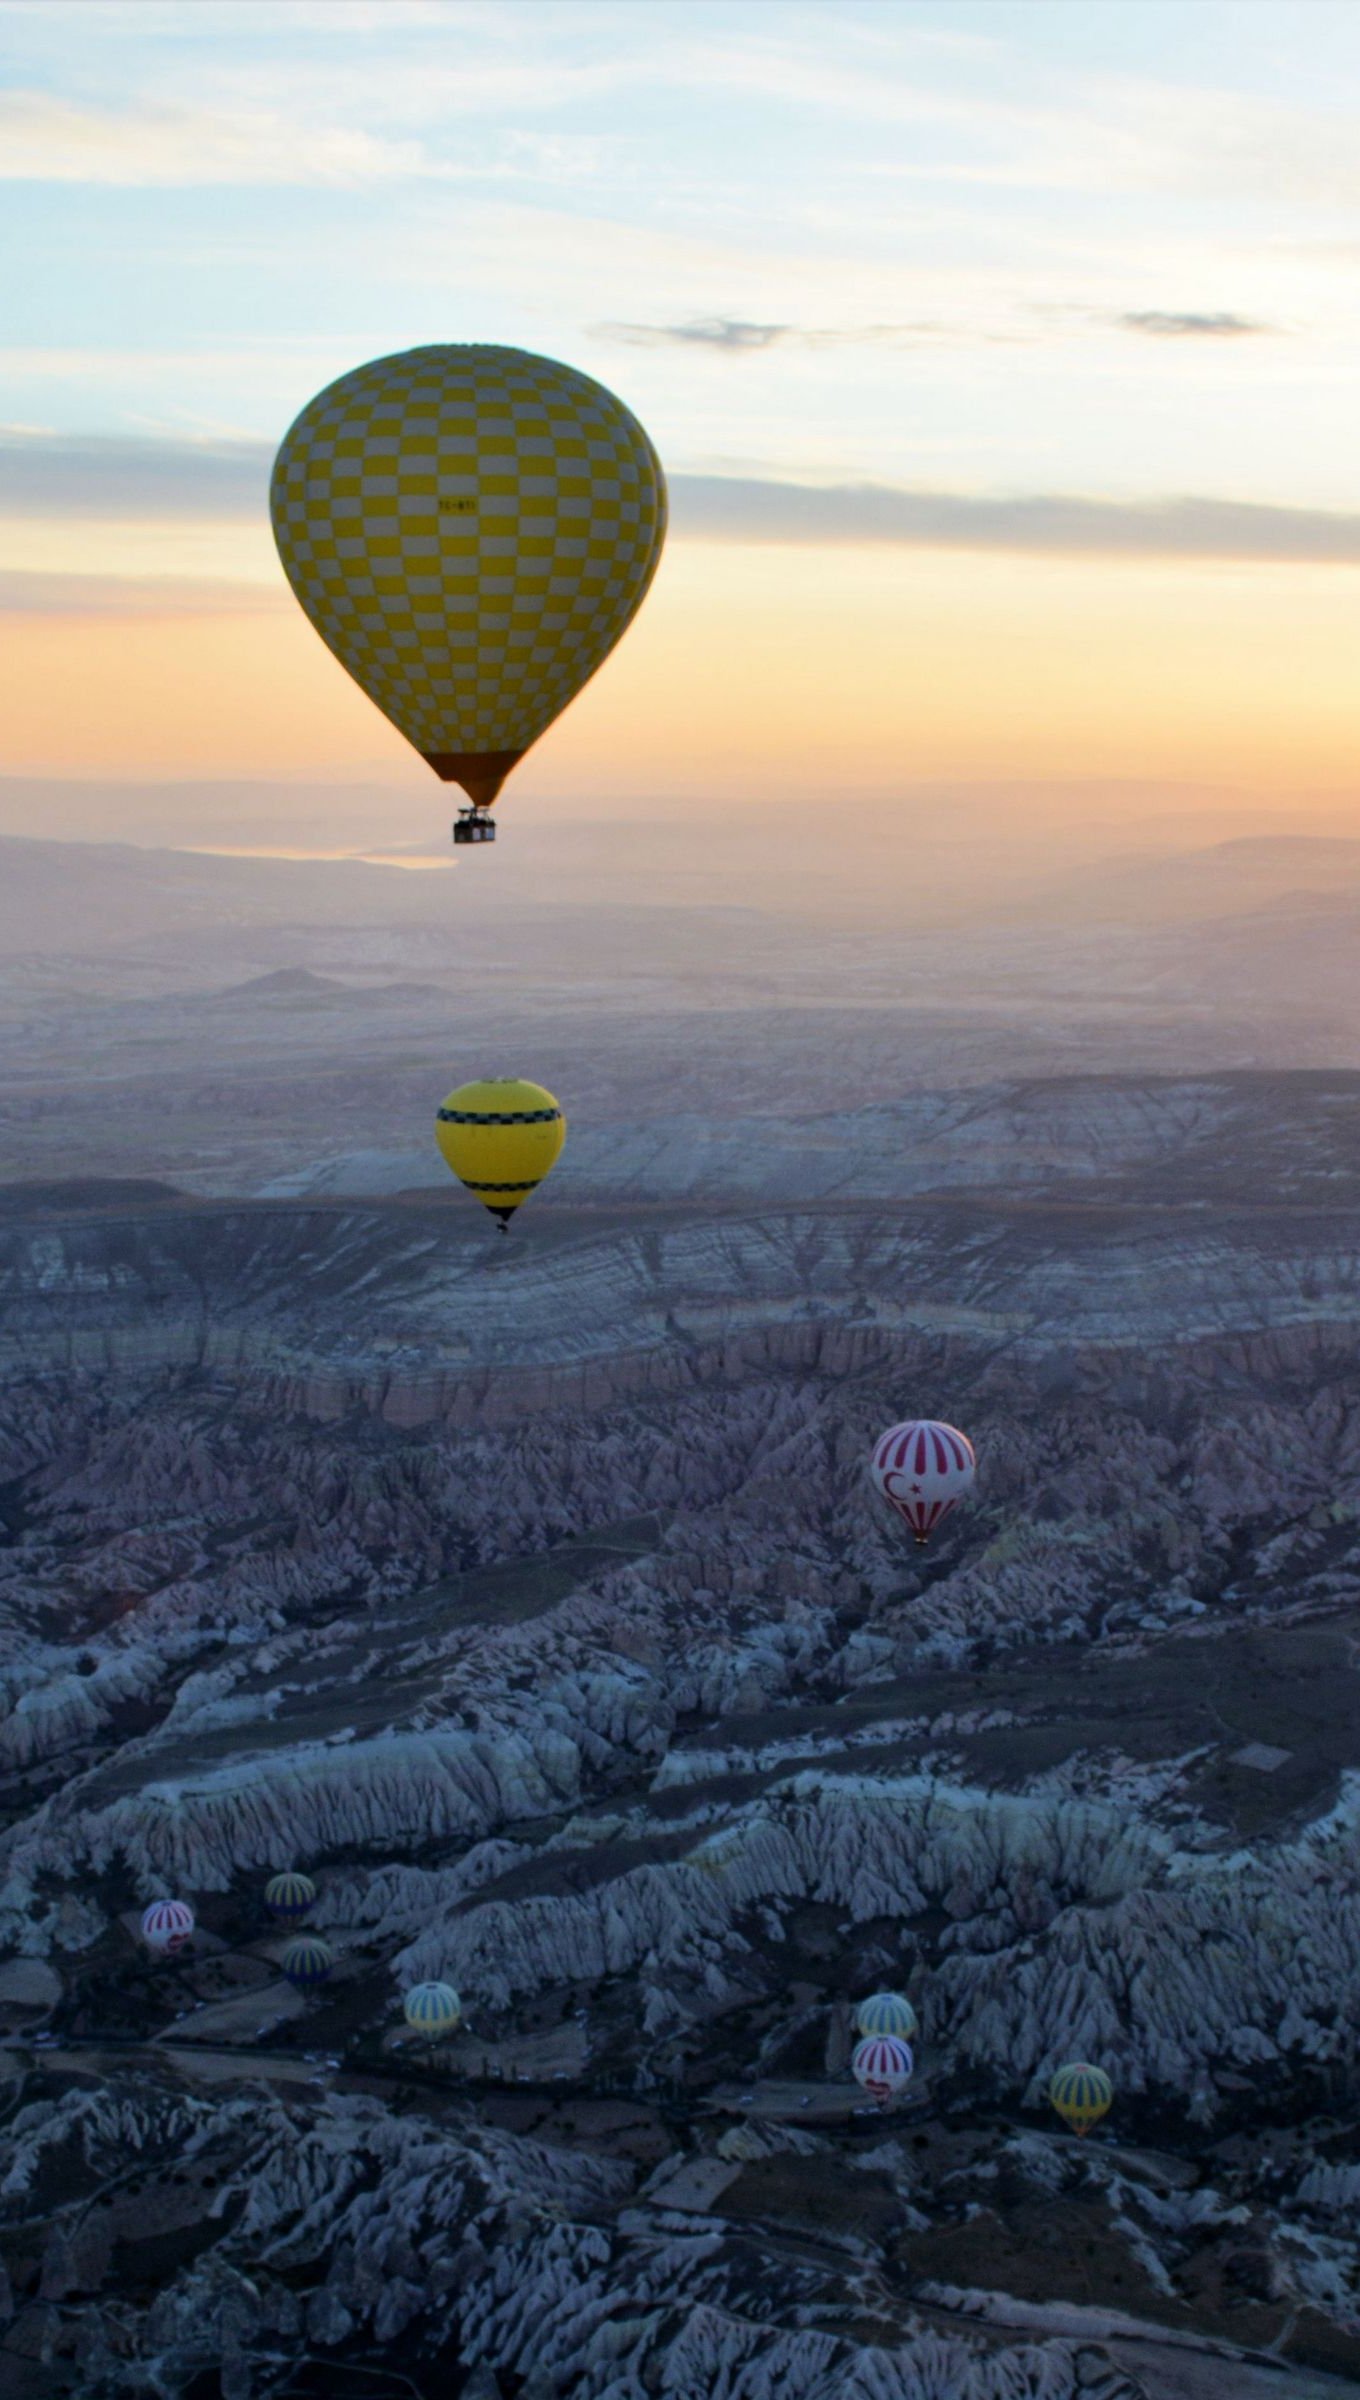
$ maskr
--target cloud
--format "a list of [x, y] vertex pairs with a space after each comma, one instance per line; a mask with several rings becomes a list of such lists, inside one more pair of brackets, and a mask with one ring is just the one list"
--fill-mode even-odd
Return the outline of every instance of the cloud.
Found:
[[594, 337], [641, 346], [705, 346], [733, 352], [761, 351], [788, 339], [795, 332], [791, 326], [715, 317], [671, 325], [651, 325], [634, 322], [608, 322], [589, 329]]
[[859, 544], [1103, 558], [1189, 559], [1360, 564], [1360, 514], [1191, 497], [1132, 502], [1059, 495], [979, 496], [863, 484], [816, 486], [750, 479], [679, 475], [671, 480], [674, 529], [679, 537], [752, 543]]
[[1137, 311], [1124, 313], [1112, 320], [1122, 328], [1158, 338], [1228, 338], [1272, 333], [1277, 329], [1261, 321], [1244, 318], [1228, 312], [1191, 312]]
[[[712, 316], [667, 325], [633, 321], [607, 321], [588, 328], [592, 338], [647, 347], [704, 347], [737, 354], [770, 350], [777, 345], [816, 349], [852, 345], [911, 345], [1032, 341], [1042, 337], [1042, 330], [1015, 325], [1008, 332], [961, 321], [924, 320], [816, 327]], [[1163, 339], [1219, 339], [1276, 333], [1278, 327], [1229, 312], [1131, 311], [1117, 314], [1049, 302], [1037, 312], [1040, 319], [1074, 319]]]
[[760, 352], [781, 344], [812, 348], [862, 344], [1003, 338], [995, 335], [980, 335], [965, 326], [951, 327], [935, 322], [872, 323], [858, 326], [820, 328], [713, 317], [666, 325], [611, 320], [588, 328], [592, 338], [650, 347], [707, 347], [731, 353]]
[[[169, 35], [177, 94], [161, 104], [145, 97], [146, 70], [122, 107], [108, 99], [122, 60], [99, 55], [108, 7], [78, 8], [28, 12], [58, 26], [48, 48], [68, 75], [72, 55], [105, 93], [104, 107], [34, 88], [0, 99], [0, 175], [132, 184], [371, 182], [386, 177], [447, 177], [467, 172], [467, 128], [476, 129], [480, 175], [487, 132], [507, 133], [531, 113], [563, 124], [573, 109], [614, 102], [607, 154], [647, 142], [636, 126], [650, 97], [703, 110], [734, 99], [798, 129], [802, 111], [843, 123], [854, 146], [845, 172], [1001, 190], [1251, 193], [1281, 204], [1353, 207], [1360, 179], [1351, 125], [1329, 92], [1314, 106], [1167, 77], [1092, 72], [1049, 58], [1037, 78], [1024, 46], [827, 7], [747, 13], [663, 10], [461, 5], [459, 0], [291, 0], [287, 9], [194, 0], [192, 42], [182, 34], [185, 11], [141, 0], [146, 39]], [[560, 172], [594, 172], [599, 136], [568, 134]]]
[[133, 522], [151, 519], [253, 519], [265, 513], [272, 449], [258, 442], [56, 435], [0, 431], [0, 517], [82, 517]]
[[285, 113], [263, 109], [230, 111], [151, 103], [121, 110], [88, 108], [39, 91], [0, 93], [0, 179], [30, 181], [65, 181], [130, 186], [327, 184], [349, 186], [431, 171], [422, 145], [411, 140], [391, 141], [356, 128], [305, 126]]
[[[1215, 559], [1360, 564], [1360, 514], [1192, 496], [1133, 501], [1060, 494], [982, 495], [864, 483], [808, 484], [773, 479], [678, 473], [669, 478], [676, 538], [750, 543], [876, 545], [1111, 558]], [[109, 521], [265, 521], [270, 443], [139, 437], [75, 437], [0, 431], [0, 518]], [[8, 584], [96, 585], [103, 578], [10, 576]], [[119, 584], [120, 591], [153, 596], [172, 588], [169, 580]], [[253, 587], [224, 585], [213, 590], [246, 593]]]
[[129, 577], [0, 570], [0, 616], [149, 619], [270, 613], [294, 604], [282, 586], [186, 577]]

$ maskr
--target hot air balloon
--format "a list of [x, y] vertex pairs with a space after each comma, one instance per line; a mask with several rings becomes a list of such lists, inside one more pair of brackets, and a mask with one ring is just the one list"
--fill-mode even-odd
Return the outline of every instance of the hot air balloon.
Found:
[[870, 1472], [879, 1491], [909, 1527], [918, 1546], [922, 1546], [974, 1483], [976, 1458], [971, 1443], [960, 1431], [942, 1422], [911, 1419], [893, 1427], [880, 1437], [873, 1454]]
[[1110, 2078], [1101, 2068], [1078, 2062], [1061, 2067], [1050, 2080], [1048, 2095], [1052, 2106], [1067, 2125], [1079, 2136], [1083, 2136], [1108, 2113], [1113, 2101], [1113, 2086]]
[[490, 1078], [460, 1086], [448, 1095], [436, 1115], [436, 1137], [441, 1153], [453, 1173], [499, 1221], [503, 1233], [510, 1217], [553, 1167], [564, 1145], [566, 1128], [563, 1112], [551, 1094], [538, 1084], [515, 1078]]
[[460, 1997], [448, 1984], [436, 1981], [421, 1984], [411, 1988], [404, 1997], [404, 2014], [407, 2025], [431, 2041], [455, 2031], [462, 2013]]
[[916, 2033], [918, 2020], [914, 2007], [905, 1996], [890, 1992], [880, 1992], [862, 2002], [856, 2012], [855, 2022], [858, 2032], [865, 2037], [884, 2035], [907, 2041]]
[[308, 1876], [298, 1872], [283, 1872], [272, 1877], [266, 1885], [264, 1896], [266, 1906], [273, 1916], [284, 1921], [296, 1921], [305, 1916], [316, 1899], [316, 1886]]
[[322, 1984], [329, 1978], [334, 1963], [332, 1950], [320, 1937], [314, 1934], [304, 1934], [293, 1939], [285, 1946], [280, 1961], [282, 1973], [295, 1988], [306, 1989]]
[[909, 2083], [914, 2067], [913, 2053], [906, 2042], [893, 2036], [875, 2035], [860, 2042], [852, 2055], [851, 2068], [856, 2081], [882, 2106]]
[[508, 773], [601, 665], [639, 609], [657, 566], [666, 529], [666, 489], [660, 463], [642, 427], [608, 390], [577, 370], [515, 348], [437, 344], [374, 360], [330, 384], [305, 407], [279, 446], [271, 487], [272, 524], [285, 573], [310, 623], [362, 689], [444, 780], [459, 784], [468, 797], [454, 841], [494, 839], [490, 810]]
[[154, 1902], [147, 1907], [141, 1918], [141, 1935], [149, 1949], [158, 1956], [173, 1955], [185, 1947], [191, 1938], [195, 1927], [194, 1911], [190, 1905], [182, 1901], [173, 1899]]
[[720, 1834], [717, 1838], [708, 1840], [686, 1855], [684, 1863], [715, 1876], [721, 1875], [741, 1857], [743, 1844], [729, 1834]]

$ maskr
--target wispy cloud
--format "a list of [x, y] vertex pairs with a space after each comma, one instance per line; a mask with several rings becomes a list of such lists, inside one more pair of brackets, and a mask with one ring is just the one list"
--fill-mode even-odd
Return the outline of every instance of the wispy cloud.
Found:
[[705, 348], [739, 354], [767, 351], [777, 345], [819, 348], [861, 344], [883, 344], [1001, 338], [935, 322], [875, 323], [842, 327], [813, 327], [712, 316], [665, 325], [633, 321], [608, 321], [589, 328], [592, 338], [643, 347]]
[[167, 618], [255, 614], [293, 606], [283, 586], [172, 576], [145, 578], [0, 570], [0, 614], [62, 618]]
[[1125, 329], [1153, 337], [1170, 339], [1231, 338], [1275, 333], [1278, 329], [1262, 321], [1247, 318], [1228, 312], [1133, 311], [1120, 314], [1113, 322]]
[[1360, 564], [1360, 514], [1190, 497], [1136, 503], [1059, 495], [979, 496], [863, 484], [824, 486], [725, 477], [677, 476], [671, 481], [674, 527], [678, 536], [752, 543], [877, 544], [1099, 558], [1202, 559]]
[[988, 325], [967, 316], [817, 326], [712, 315], [669, 323], [623, 320], [604, 321], [587, 329], [593, 339], [649, 348], [707, 349], [741, 356], [784, 348], [824, 349], [851, 346], [912, 347], [1004, 343], [1009, 345], [1070, 338], [1074, 332], [1117, 329], [1164, 340], [1218, 339], [1273, 334], [1282, 329], [1265, 321], [1225, 311], [1134, 310], [1116, 313], [1083, 304], [1049, 301], [1014, 311], [1012, 323]]
[[38, 92], [0, 93], [0, 179], [141, 186], [318, 184], [352, 185], [431, 171], [420, 142], [385, 138], [352, 126], [307, 127], [286, 114], [262, 110], [230, 112], [171, 104], [100, 110]]
[[[1360, 563], [1360, 514], [1194, 496], [1132, 501], [1053, 493], [985, 495], [867, 483], [808, 484], [764, 478], [679, 473], [670, 478], [675, 535], [682, 539], [757, 543], [881, 545], [1117, 558], [1163, 558]], [[268, 443], [120, 437], [70, 437], [12, 432], [0, 435], [0, 517], [129, 522], [264, 521], [271, 447]], [[85, 580], [55, 576], [53, 586]], [[48, 579], [9, 578], [16, 585]]]
[[[593, 173], [602, 154], [600, 136], [565, 124], [573, 110], [615, 101], [631, 119], [657, 98], [709, 112], [721, 102], [748, 103], [793, 125], [841, 119], [854, 135], [845, 170], [949, 186], [1043, 192], [1251, 192], [1271, 199], [1350, 207], [1360, 189], [1360, 168], [1347, 112], [1327, 90], [1310, 106], [1235, 88], [1228, 64], [1221, 88], [1053, 62], [1035, 75], [1031, 46], [953, 34], [845, 5], [777, 12], [641, 9], [423, 7], [410, 0], [345, 0], [333, 9], [293, 0], [283, 13], [242, 0], [223, 10], [197, 0], [189, 35], [183, 11], [142, 2], [138, 35], [155, 46], [170, 35], [156, 100], [143, 76], [121, 105], [108, 101], [123, 61], [101, 79], [102, 107], [35, 87], [0, 99], [0, 176], [133, 184], [367, 182], [392, 176], [465, 174], [467, 127], [522, 141], [525, 117], [553, 120], [565, 145], [542, 153], [550, 173]], [[73, 73], [113, 12], [68, 5], [26, 12], [76, 30]], [[875, 149], [880, 130], [919, 137]], [[72, 52], [58, 29], [51, 48]]]
[[105, 520], [190, 519], [250, 519], [264, 514], [272, 452], [268, 445], [255, 442], [31, 434], [0, 431], [0, 517], [85, 517]]
[[795, 330], [791, 326], [712, 316], [678, 324], [660, 325], [626, 321], [606, 322], [589, 329], [593, 337], [644, 347], [705, 347], [737, 353], [765, 350], [788, 340]]

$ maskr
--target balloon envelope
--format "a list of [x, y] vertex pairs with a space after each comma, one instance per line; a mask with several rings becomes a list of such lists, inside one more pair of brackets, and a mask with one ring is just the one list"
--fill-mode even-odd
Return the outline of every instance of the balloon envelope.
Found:
[[283, 1975], [297, 1988], [304, 1989], [326, 1982], [333, 1967], [333, 1955], [328, 1945], [316, 1935], [307, 1934], [295, 1938], [286, 1945], [280, 1962]]
[[1065, 2123], [1079, 2135], [1083, 2135], [1109, 2111], [1113, 2098], [1113, 2086], [1110, 2078], [1101, 2068], [1080, 2062], [1075, 2062], [1060, 2068], [1050, 2080], [1049, 2101]]
[[285, 1922], [304, 1917], [316, 1899], [316, 1886], [308, 1876], [295, 1872], [283, 1872], [271, 1878], [265, 1888], [265, 1903], [271, 1914]]
[[428, 1982], [411, 1988], [404, 1997], [404, 2016], [409, 2027], [432, 2038], [451, 2032], [457, 2027], [462, 2013], [459, 1995], [448, 1985], [441, 1982]]
[[861, 2036], [888, 2035], [908, 2042], [917, 2029], [917, 2017], [913, 2005], [905, 1996], [891, 1992], [882, 1992], [872, 1996], [859, 2005], [854, 2022]]
[[646, 433], [614, 394], [577, 370], [515, 348], [439, 344], [377, 359], [336, 380], [308, 403], [283, 440], [272, 473], [271, 512], [280, 558], [296, 596], [316, 630], [368, 696], [445, 780], [458, 782], [478, 806], [490, 806], [510, 769], [602, 664], [642, 603], [659, 559], [666, 526], [665, 477]]
[[158, 1955], [174, 1954], [184, 1947], [191, 1938], [195, 1924], [194, 1911], [190, 1905], [179, 1900], [162, 1900], [150, 1904], [144, 1912], [141, 1921], [142, 1936], [148, 1947]]
[[454, 1175], [504, 1224], [554, 1166], [565, 1142], [565, 1117], [558, 1103], [543, 1086], [518, 1078], [490, 1078], [466, 1084], [449, 1093], [436, 1114], [436, 1137], [440, 1151]]
[[914, 2067], [913, 2053], [905, 2041], [891, 2036], [872, 2036], [860, 2042], [852, 2056], [851, 2068], [856, 2081], [875, 2099], [883, 2102], [905, 2087], [911, 2077]]
[[876, 1487], [910, 1529], [918, 1546], [922, 1546], [971, 1487], [975, 1478], [975, 1453], [965, 1434], [940, 1421], [908, 1420], [889, 1429], [876, 1443], [870, 1469]]

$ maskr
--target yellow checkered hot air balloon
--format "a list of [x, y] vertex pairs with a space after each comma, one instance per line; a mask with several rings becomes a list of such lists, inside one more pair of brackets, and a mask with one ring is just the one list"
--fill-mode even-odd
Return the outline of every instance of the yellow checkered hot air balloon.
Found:
[[666, 490], [660, 463], [642, 427], [608, 390], [577, 370], [515, 348], [439, 344], [378, 359], [331, 383], [306, 406], [281, 443], [273, 473], [270, 514], [284, 570], [311, 624], [368, 696], [439, 774], [468, 793], [461, 839], [491, 839], [489, 810], [510, 770], [602, 664], [640, 607], [658, 563], [666, 527]]
[[1113, 2099], [1113, 2087], [1110, 2077], [1098, 2067], [1076, 2061], [1061, 2068], [1053, 2075], [1048, 2088], [1051, 2105], [1073, 2132], [1082, 2137], [1109, 2112]]
[[507, 1221], [555, 1164], [565, 1141], [565, 1119], [559, 1104], [543, 1086], [517, 1078], [490, 1078], [466, 1084], [449, 1093], [436, 1115], [436, 1138], [443, 1157], [455, 1176], [497, 1217], [504, 1232]]

